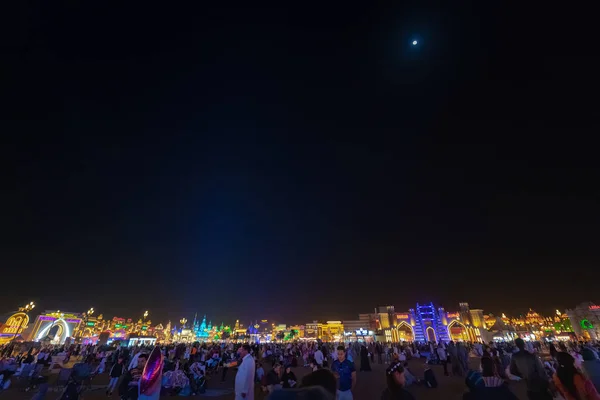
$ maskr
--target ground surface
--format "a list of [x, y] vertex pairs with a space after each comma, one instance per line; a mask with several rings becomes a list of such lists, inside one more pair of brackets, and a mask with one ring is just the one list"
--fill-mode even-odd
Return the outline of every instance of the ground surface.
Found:
[[[409, 389], [418, 400], [460, 400], [466, 389], [463, 377], [445, 377], [441, 366], [432, 366], [439, 384], [439, 388], [431, 389], [421, 386], [414, 386]], [[379, 400], [381, 393], [385, 388], [386, 381], [385, 372], [386, 365], [374, 363], [371, 372], [358, 372], [357, 384], [354, 393], [354, 399], [359, 400]], [[236, 371], [230, 370], [224, 383], [220, 383], [220, 377], [209, 377], [207, 394], [193, 396], [197, 399], [208, 398], [218, 400], [234, 400], [233, 383]], [[84, 400], [94, 400], [107, 399], [104, 388], [108, 381], [108, 376], [106, 373], [95, 378], [92, 384], [92, 390], [84, 393]], [[12, 388], [0, 393], [0, 400], [30, 400], [35, 394], [35, 390], [26, 392], [16, 381]], [[417, 377], [423, 377], [424, 361], [418, 360], [411, 360], [408, 366]], [[521, 399], [526, 399], [525, 389], [523, 383], [510, 382], [510, 389]], [[44, 400], [57, 400], [60, 396], [60, 391], [49, 391]], [[308, 368], [298, 367], [293, 370], [299, 379], [309, 372]], [[56, 374], [50, 374], [49, 380], [51, 389], [54, 388]], [[265, 398], [257, 386], [255, 399], [260, 400]], [[472, 357], [470, 361], [473, 367], [478, 366], [479, 360]], [[172, 396], [163, 396], [160, 400], [165, 400]], [[116, 392], [111, 399], [118, 400]]]

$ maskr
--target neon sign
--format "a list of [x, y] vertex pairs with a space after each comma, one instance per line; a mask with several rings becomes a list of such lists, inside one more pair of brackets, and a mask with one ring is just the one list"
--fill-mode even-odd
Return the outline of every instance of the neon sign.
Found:
[[55, 321], [57, 318], [56, 317], [48, 316], [40, 316], [39, 319], [41, 321]]
[[447, 316], [447, 318], [457, 318], [459, 317], [459, 313], [448, 313]]
[[397, 319], [409, 319], [409, 315], [407, 314], [397, 314]]
[[600, 310], [600, 306], [598, 305], [592, 305], [588, 307], [590, 308], [588, 309], [593, 310]]
[[580, 321], [581, 328], [586, 329], [593, 329], [593, 325], [592, 324], [589, 320], [585, 319], [584, 319]]

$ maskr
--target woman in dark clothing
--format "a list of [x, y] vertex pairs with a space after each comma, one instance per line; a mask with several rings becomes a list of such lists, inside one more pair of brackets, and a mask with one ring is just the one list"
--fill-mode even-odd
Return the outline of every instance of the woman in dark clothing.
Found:
[[269, 393], [271, 393], [277, 389], [280, 389], [282, 386], [280, 377], [281, 365], [276, 363], [273, 368], [266, 376], [266, 385]]
[[297, 379], [295, 375], [291, 370], [291, 366], [287, 366], [283, 375], [281, 381], [283, 381], [283, 388], [292, 388], [296, 386], [297, 380]]
[[365, 346], [363, 344], [361, 347], [360, 354], [361, 362], [360, 371], [371, 371], [368, 352]]
[[387, 389], [383, 393], [381, 397], [382, 400], [415, 400], [414, 396], [409, 392], [404, 389], [405, 384], [404, 369], [399, 361], [391, 364], [386, 371], [387, 381]]

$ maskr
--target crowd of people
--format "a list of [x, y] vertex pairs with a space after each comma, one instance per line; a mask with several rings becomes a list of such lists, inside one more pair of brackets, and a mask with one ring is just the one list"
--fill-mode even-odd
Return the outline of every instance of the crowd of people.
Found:
[[[234, 387], [236, 399], [254, 399], [255, 393], [274, 399], [294, 398], [297, 393], [309, 390], [318, 395], [345, 400], [353, 399], [353, 393], [357, 380], [357, 371], [372, 371], [372, 364], [386, 364], [387, 387], [381, 395], [382, 400], [414, 399], [414, 393], [406, 389], [415, 384], [435, 389], [438, 385], [431, 365], [439, 364], [444, 375], [460, 377], [465, 380], [467, 390], [463, 398], [467, 400], [517, 399], [507, 384], [512, 380], [524, 380], [529, 399], [600, 400], [597, 389], [600, 366], [600, 348], [597, 344], [580, 342], [558, 343], [525, 342], [519, 338], [511, 343], [506, 342], [485, 344], [460, 342], [438, 343], [326, 343], [314, 341], [299, 341], [284, 343], [253, 344], [219, 343], [169, 344], [161, 347], [164, 360], [162, 383], [163, 393], [193, 395], [205, 391], [208, 379], [225, 381], [230, 370], [237, 369]], [[100, 374], [108, 374], [107, 396], [111, 397], [116, 391], [122, 400], [137, 400], [139, 382], [151, 348], [140, 346], [132, 347], [89, 345], [53, 346], [24, 349], [9, 345], [0, 348], [0, 388], [6, 388], [13, 374], [27, 369], [31, 375], [40, 374], [52, 364], [65, 365], [71, 360], [75, 361], [70, 380], [81, 385]], [[424, 373], [420, 376], [412, 372], [408, 362], [414, 358], [426, 361]], [[297, 367], [308, 367], [308, 373], [299, 379], [294, 372]], [[479, 360], [478, 368], [472, 368], [474, 358]]]

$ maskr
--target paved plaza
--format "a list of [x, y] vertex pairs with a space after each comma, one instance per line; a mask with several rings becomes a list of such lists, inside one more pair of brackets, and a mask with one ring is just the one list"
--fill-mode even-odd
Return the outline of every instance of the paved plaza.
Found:
[[[466, 389], [463, 377], [445, 377], [441, 366], [432, 366], [439, 384], [438, 388], [432, 389], [418, 385], [408, 388], [418, 400], [460, 400]], [[374, 363], [371, 372], [357, 372], [357, 383], [353, 397], [358, 400], [378, 400], [386, 384], [385, 369], [387, 365]], [[209, 376], [207, 393], [192, 397], [197, 399], [207, 398], [218, 400], [234, 400], [233, 385], [235, 374], [235, 370], [230, 370], [224, 383], [220, 383], [220, 376]], [[93, 400], [108, 399], [103, 389], [108, 381], [108, 375], [105, 373], [93, 379], [92, 390], [84, 393], [83, 400]], [[30, 400], [36, 392], [26, 392], [16, 384], [6, 391], [0, 393], [1, 400]], [[424, 358], [420, 360], [410, 360], [409, 365], [410, 370], [418, 377], [422, 377], [425, 365]], [[524, 383], [510, 382], [510, 389], [521, 399], [526, 399]], [[309, 368], [300, 367], [293, 369], [299, 380], [309, 372]], [[61, 394], [56, 391], [48, 391], [45, 400], [56, 400]], [[52, 390], [56, 378], [56, 374], [49, 374], [49, 382]], [[261, 400], [266, 398], [256, 386], [256, 399]], [[470, 361], [473, 368], [478, 367], [479, 359], [472, 357]], [[112, 400], [119, 400], [116, 393], [112, 396]], [[164, 396], [160, 400], [165, 400], [173, 396]], [[264, 370], [268, 371], [268, 364]]]

